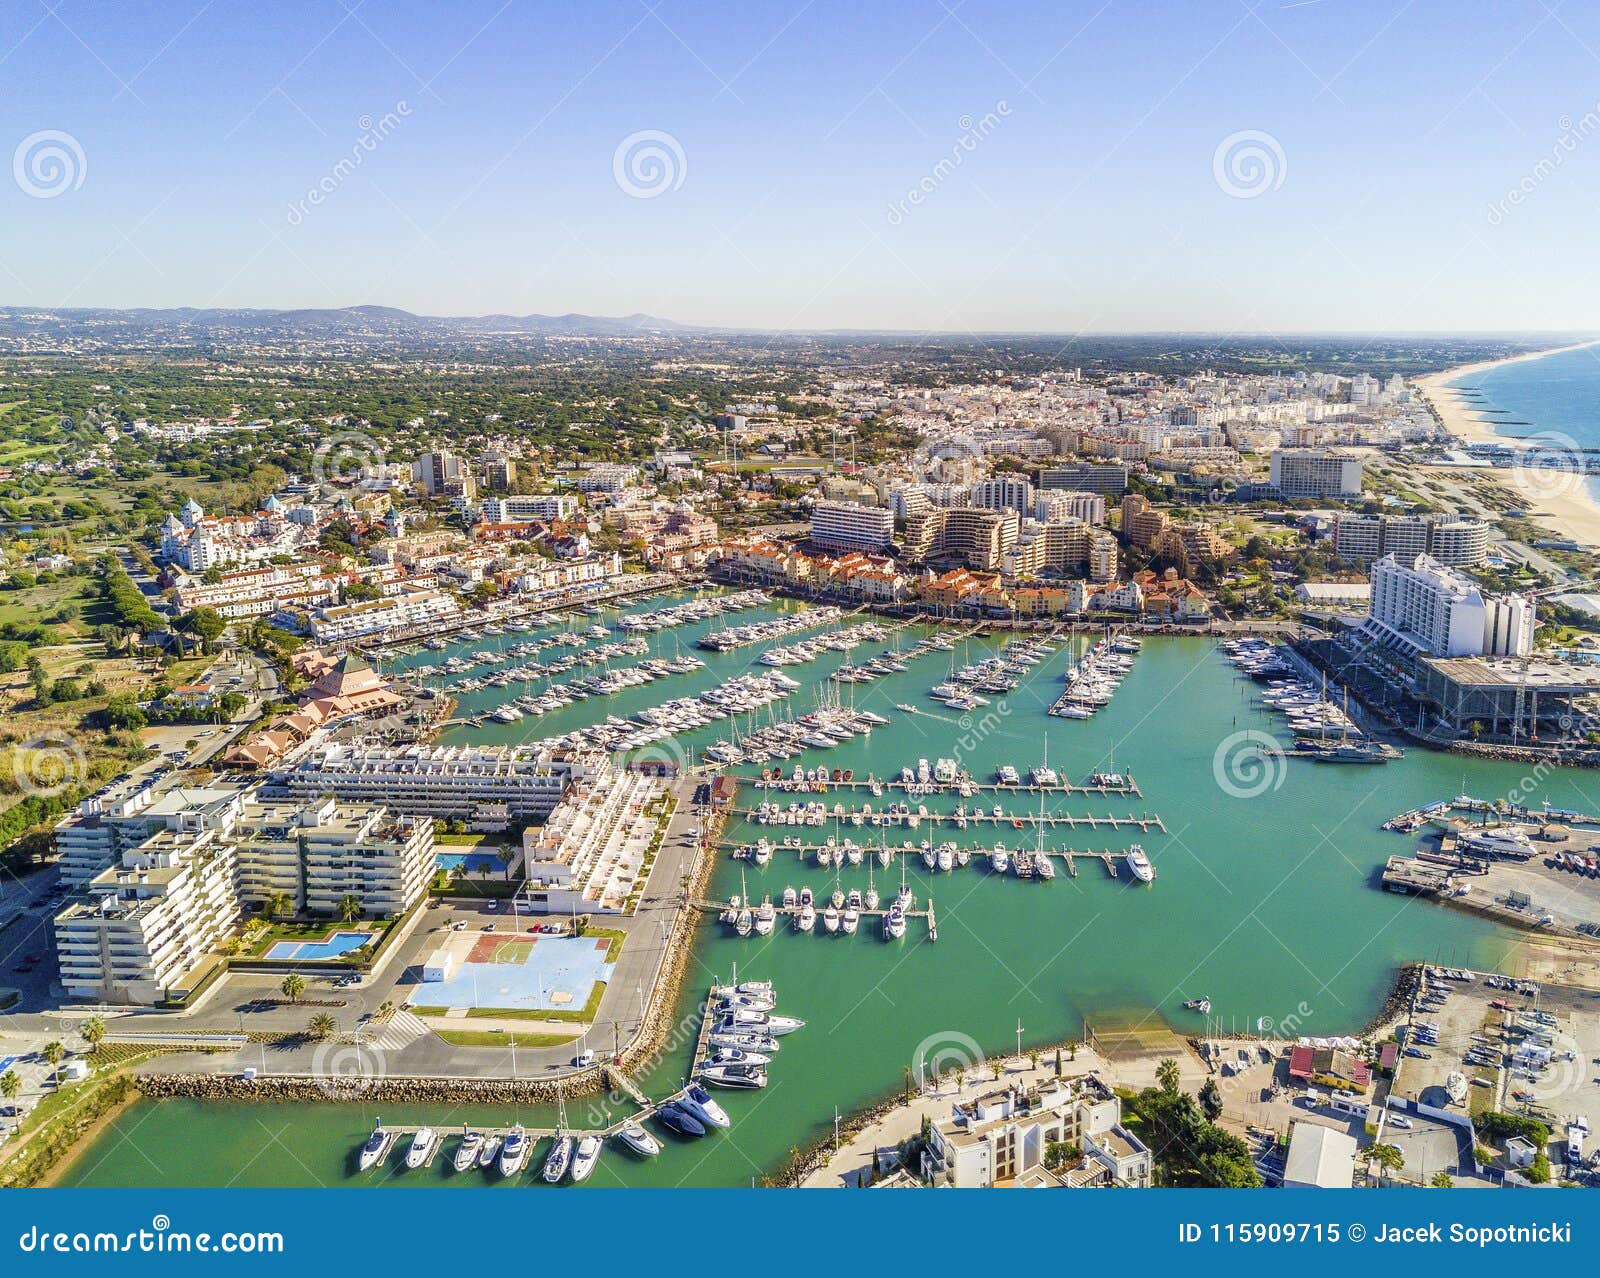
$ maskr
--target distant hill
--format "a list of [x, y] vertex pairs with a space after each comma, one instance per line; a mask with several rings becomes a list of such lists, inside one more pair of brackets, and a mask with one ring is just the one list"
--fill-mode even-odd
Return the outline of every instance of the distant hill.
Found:
[[253, 334], [265, 337], [435, 338], [505, 334], [544, 336], [633, 336], [702, 331], [643, 313], [613, 318], [572, 313], [555, 316], [537, 314], [458, 317], [421, 316], [397, 308], [367, 305], [342, 308], [311, 308], [284, 310], [245, 308], [52, 308], [0, 307], [0, 336], [134, 336], [245, 337]]

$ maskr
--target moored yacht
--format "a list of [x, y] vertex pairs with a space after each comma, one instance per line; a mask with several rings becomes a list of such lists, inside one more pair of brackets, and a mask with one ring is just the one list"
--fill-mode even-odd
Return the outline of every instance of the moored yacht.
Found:
[[522, 1126], [518, 1123], [505, 1138], [500, 1152], [498, 1169], [502, 1177], [509, 1178], [521, 1172], [528, 1158], [530, 1143]]
[[616, 1134], [619, 1141], [639, 1156], [648, 1158], [656, 1156], [661, 1150], [660, 1143], [636, 1122], [629, 1121], [619, 1128]]
[[544, 1162], [542, 1173], [544, 1181], [553, 1184], [558, 1183], [566, 1174], [571, 1162], [574, 1142], [571, 1137], [558, 1134]]
[[1135, 878], [1144, 883], [1152, 883], [1156, 875], [1153, 865], [1140, 845], [1134, 844], [1128, 849], [1125, 859], [1128, 866]]
[[484, 1141], [483, 1133], [464, 1128], [462, 1138], [453, 1156], [453, 1167], [456, 1172], [464, 1172], [475, 1166]]
[[394, 1145], [396, 1135], [385, 1130], [380, 1121], [375, 1126], [361, 1150], [358, 1158], [360, 1170], [366, 1171], [382, 1163]]
[[422, 1127], [415, 1133], [405, 1158], [405, 1165], [408, 1169], [415, 1170], [424, 1166], [432, 1157], [436, 1151], [438, 1142], [438, 1135], [430, 1127]]
[[578, 1141], [571, 1161], [571, 1178], [574, 1183], [580, 1183], [587, 1179], [597, 1165], [602, 1147], [601, 1137], [589, 1133]]
[[[725, 1129], [732, 1125], [728, 1115], [703, 1087], [690, 1083], [678, 1103], [681, 1107], [704, 1125]], [[718, 1068], [732, 1069], [745, 1067], [727, 1066]]]

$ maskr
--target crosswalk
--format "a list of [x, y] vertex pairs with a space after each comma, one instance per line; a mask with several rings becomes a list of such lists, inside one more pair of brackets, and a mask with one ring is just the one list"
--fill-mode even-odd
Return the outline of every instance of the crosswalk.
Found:
[[416, 1015], [404, 1009], [400, 1009], [391, 1016], [377, 1034], [366, 1040], [369, 1044], [382, 1051], [397, 1053], [431, 1032], [428, 1026]]

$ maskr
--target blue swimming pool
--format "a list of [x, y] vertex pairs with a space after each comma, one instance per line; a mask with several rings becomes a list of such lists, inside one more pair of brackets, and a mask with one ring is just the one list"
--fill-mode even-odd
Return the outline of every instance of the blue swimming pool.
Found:
[[372, 933], [361, 931], [343, 931], [333, 933], [321, 941], [277, 941], [265, 953], [264, 958], [276, 960], [315, 961], [336, 959], [360, 947], [372, 938]]
[[436, 866], [441, 869], [464, 872], [475, 875], [486, 872], [495, 873], [503, 872], [504, 866], [496, 854], [490, 853], [443, 852], [436, 852]]

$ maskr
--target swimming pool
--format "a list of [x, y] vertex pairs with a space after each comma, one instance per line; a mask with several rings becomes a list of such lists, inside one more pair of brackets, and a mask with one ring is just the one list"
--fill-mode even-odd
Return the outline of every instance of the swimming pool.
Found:
[[477, 875], [486, 872], [503, 872], [505, 867], [498, 856], [494, 853], [468, 852], [441, 852], [436, 852], [435, 860], [437, 868]]
[[319, 941], [277, 941], [267, 950], [263, 957], [275, 960], [315, 961], [336, 959], [358, 948], [370, 940], [375, 934], [363, 931], [339, 931]]

